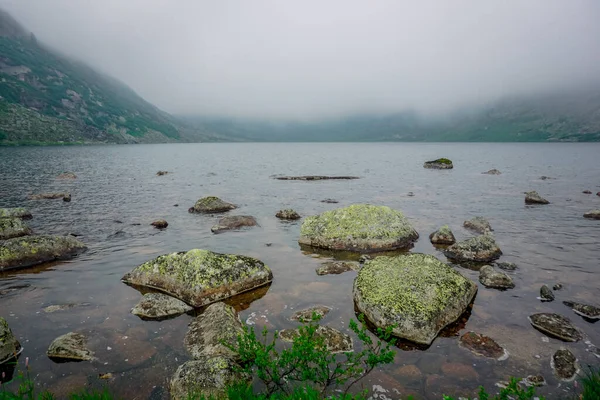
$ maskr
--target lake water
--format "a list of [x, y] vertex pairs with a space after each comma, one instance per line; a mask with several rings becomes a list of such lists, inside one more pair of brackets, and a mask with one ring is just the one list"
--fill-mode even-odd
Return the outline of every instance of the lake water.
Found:
[[[106, 386], [125, 399], [168, 398], [168, 381], [177, 367], [189, 358], [182, 344], [191, 315], [160, 322], [143, 321], [129, 312], [142, 295], [119, 279], [136, 266], [162, 253], [200, 248], [258, 257], [273, 269], [273, 285], [236, 301], [242, 320], [274, 330], [296, 326], [287, 319], [296, 310], [321, 303], [334, 309], [322, 322], [347, 332], [349, 318], [355, 318], [352, 296], [354, 272], [318, 277], [314, 271], [327, 257], [301, 251], [297, 243], [301, 222], [282, 222], [273, 217], [280, 208], [293, 208], [304, 216], [355, 203], [379, 204], [402, 210], [421, 235], [413, 250], [446, 258], [429, 243], [428, 234], [447, 222], [459, 240], [473, 235], [462, 227], [463, 221], [479, 214], [489, 219], [504, 256], [499, 260], [515, 262], [519, 268], [511, 274], [517, 287], [503, 292], [481, 286], [477, 271], [455, 267], [480, 286], [469, 320], [438, 337], [428, 349], [399, 348], [395, 363], [373, 373], [363, 384], [364, 388], [384, 387], [388, 398], [402, 398], [409, 393], [425, 399], [439, 399], [441, 394], [472, 393], [480, 383], [493, 390], [495, 383], [510, 377], [541, 373], [549, 383], [539, 391], [552, 399], [572, 393], [572, 383], [560, 383], [552, 374], [549, 357], [562, 346], [571, 350], [583, 365], [599, 363], [591, 344], [600, 345], [600, 325], [585, 321], [561, 303], [563, 299], [598, 304], [600, 292], [600, 222], [582, 218], [583, 212], [600, 207], [600, 163], [600, 144], [433, 144], [389, 143], [321, 144], [186, 144], [77, 147], [0, 148], [0, 207], [26, 206], [35, 214], [30, 224], [36, 233], [59, 234], [75, 233], [90, 249], [74, 260], [0, 275], [0, 315], [6, 318], [24, 348], [20, 363], [28, 356], [36, 384], [62, 395], [85, 386]], [[218, 217], [187, 213], [198, 198], [212, 194], [240, 206], [230, 214], [254, 215], [261, 226], [242, 231], [213, 235], [210, 229]], [[56, 364], [44, 355], [52, 339], [70, 331], [86, 332], [97, 361]], [[526, 316], [538, 312], [557, 312], [571, 319], [587, 336], [576, 344], [548, 338], [530, 325]], [[458, 346], [458, 335], [471, 330], [491, 336], [511, 353], [506, 361], [497, 361], [478, 357]], [[277, 181], [271, 175], [357, 175], [362, 179], [346, 181]], [[59, 200], [28, 201], [28, 194], [49, 191], [70, 191], [73, 199], [69, 204]], [[543, 303], [537, 299], [541, 284], [563, 283], [555, 302]], [[455, 169], [447, 171], [423, 169], [422, 162], [444, 156], [454, 160]], [[544, 206], [524, 206], [524, 191], [536, 190], [552, 203]], [[79, 307], [53, 313], [41, 310], [50, 304], [86, 303]], [[167, 230], [158, 231], [148, 224], [161, 217], [170, 222]], [[79, 177], [73, 181], [55, 179], [62, 171], [72, 171]], [[480, 174], [493, 167], [503, 172], [498, 176]], [[97, 375], [110, 372], [115, 378], [102, 382]], [[339, 204], [322, 204], [324, 198], [338, 199]], [[169, 175], [156, 176], [157, 170], [169, 170]], [[587, 188], [595, 194], [582, 194]], [[556, 179], [540, 180], [543, 175]]]

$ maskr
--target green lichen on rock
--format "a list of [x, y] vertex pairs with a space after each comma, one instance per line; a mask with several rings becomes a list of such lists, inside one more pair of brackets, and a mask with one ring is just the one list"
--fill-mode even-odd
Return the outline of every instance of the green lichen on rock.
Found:
[[503, 254], [497, 245], [494, 238], [491, 234], [485, 234], [456, 243], [444, 251], [445, 256], [458, 262], [489, 262], [497, 259]]
[[228, 254], [222, 254], [200, 249], [194, 249], [187, 252], [181, 252], [162, 255], [137, 267], [122, 278], [125, 283], [158, 289], [195, 307], [200, 307], [267, 284], [272, 281], [272, 271], [261, 261], [250, 257]]
[[430, 161], [426, 161], [424, 164], [424, 168], [437, 169], [452, 169], [453, 165], [452, 161], [446, 158], [441, 158], [434, 160]]
[[17, 208], [0, 208], [0, 219], [3, 218], [12, 218], [31, 219], [32, 215], [30, 211], [25, 208], [19, 207]]
[[4, 318], [0, 317], [0, 364], [12, 359], [21, 352], [21, 346], [13, 334], [9, 327], [7, 322]]
[[357, 204], [325, 212], [319, 215], [308, 217], [303, 222], [299, 244], [334, 250], [373, 252], [409, 248], [419, 236], [407, 219], [401, 212], [385, 206], [378, 206], [366, 204]]
[[4, 240], [29, 235], [32, 233], [31, 229], [19, 218], [14, 217], [12, 218], [0, 218], [0, 240]]
[[356, 306], [376, 327], [385, 328], [392, 326], [394, 335], [417, 343], [430, 344], [444, 327], [458, 319], [473, 299], [477, 290], [477, 285], [431, 255], [419, 254], [411, 254], [395, 257], [378, 257], [367, 262], [359, 272], [354, 282], [354, 298]]
[[85, 245], [71, 236], [35, 235], [37, 236], [28, 236], [10, 239], [0, 242], [0, 272], [8, 269], [23, 268], [47, 262], [72, 258], [87, 249]]
[[191, 213], [219, 213], [228, 211], [237, 208], [236, 206], [230, 203], [224, 201], [217, 197], [213, 196], [209, 196], [199, 199], [195, 204], [195, 205], [188, 210]]
[[443, 225], [436, 231], [430, 234], [429, 238], [430, 238], [431, 243], [435, 244], [444, 245], [453, 245], [456, 241], [455, 237], [453, 233], [448, 225]]

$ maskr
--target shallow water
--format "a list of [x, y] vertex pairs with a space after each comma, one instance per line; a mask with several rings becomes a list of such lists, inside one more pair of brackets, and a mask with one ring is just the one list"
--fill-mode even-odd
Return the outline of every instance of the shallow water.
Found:
[[[25, 348], [20, 363], [28, 356], [36, 383], [61, 395], [83, 387], [107, 385], [113, 392], [127, 399], [167, 398], [168, 378], [188, 357], [182, 343], [191, 315], [160, 322], [143, 321], [128, 312], [140, 298], [140, 293], [119, 280], [134, 267], [162, 253], [199, 248], [258, 257], [272, 268], [275, 282], [268, 288], [235, 301], [244, 321], [275, 330], [295, 326], [287, 319], [295, 310], [321, 303], [334, 308], [323, 322], [346, 331], [349, 318], [355, 318], [351, 292], [355, 272], [317, 277], [315, 270], [327, 257], [301, 251], [297, 243], [301, 222], [281, 222], [273, 216], [280, 208], [293, 208], [304, 216], [355, 203], [383, 204], [403, 211], [421, 235], [413, 250], [446, 258], [429, 243], [428, 234], [447, 222], [459, 240], [473, 235], [462, 227], [462, 221], [479, 214], [488, 218], [504, 255], [500, 261], [513, 261], [520, 267], [512, 274], [517, 288], [503, 292], [481, 286], [476, 271], [455, 267], [480, 286], [469, 319], [447, 331], [426, 350], [402, 346], [394, 364], [372, 374], [363, 384], [365, 388], [384, 387], [388, 398], [402, 398], [407, 394], [417, 394], [419, 398], [439, 399], [441, 394], [472, 393], [480, 383], [492, 390], [495, 383], [508, 377], [542, 373], [549, 384], [539, 391], [553, 399], [572, 392], [572, 384], [558, 382], [550, 370], [550, 357], [560, 346], [571, 349], [583, 365], [600, 363], [590, 351], [590, 343], [600, 346], [600, 325], [584, 321], [561, 303], [566, 299], [597, 304], [600, 292], [600, 222], [582, 218], [583, 212], [600, 207], [600, 196], [582, 194], [582, 190], [600, 191], [600, 144], [463, 144], [359, 143], [355, 144], [196, 144], [23, 148], [0, 148], [0, 207], [27, 206], [35, 214], [30, 224], [36, 233], [61, 234], [74, 233], [89, 246], [89, 251], [73, 260], [0, 275], [0, 312]], [[230, 214], [254, 215], [261, 226], [244, 231], [214, 235], [209, 230], [218, 217], [190, 214], [186, 211], [198, 198], [212, 194], [241, 206]], [[44, 354], [53, 338], [71, 331], [88, 332], [97, 361], [55, 364]], [[571, 344], [547, 337], [530, 326], [526, 316], [538, 312], [557, 312], [570, 318], [587, 336], [582, 342]], [[511, 353], [506, 361], [486, 360], [458, 347], [458, 335], [471, 330], [493, 337]], [[281, 181], [270, 178], [274, 175], [358, 175], [362, 179], [346, 181]], [[29, 194], [46, 191], [71, 191], [72, 202], [57, 200], [26, 200]], [[423, 169], [422, 162], [443, 156], [453, 159], [456, 168], [449, 171]], [[553, 303], [541, 303], [537, 298], [541, 284], [563, 283]], [[545, 206], [525, 206], [523, 191], [536, 190], [552, 203]], [[87, 303], [64, 311], [45, 313], [42, 309], [50, 304]], [[170, 227], [159, 232], [148, 224], [157, 218], [166, 218]], [[54, 179], [62, 171], [73, 171], [79, 177], [74, 181]], [[111, 371], [115, 378], [103, 382], [97, 375]], [[498, 176], [481, 175], [493, 167], [503, 172]], [[336, 198], [340, 204], [322, 204], [324, 198]], [[169, 175], [155, 176], [157, 170], [169, 170]], [[539, 180], [542, 174], [556, 179]]]

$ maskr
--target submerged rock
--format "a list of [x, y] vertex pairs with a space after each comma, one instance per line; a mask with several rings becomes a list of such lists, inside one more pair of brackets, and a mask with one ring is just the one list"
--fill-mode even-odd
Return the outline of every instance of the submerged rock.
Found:
[[600, 319], [600, 308], [594, 306], [576, 302], [568, 301], [563, 301], [563, 304], [573, 309], [574, 312], [579, 315], [588, 319], [595, 320]]
[[433, 256], [422, 254], [410, 254], [396, 257], [378, 257], [366, 263], [355, 278], [353, 291], [356, 308], [365, 315], [367, 319], [377, 327], [384, 329], [393, 325], [393, 335], [418, 343], [430, 344], [444, 327], [456, 321], [465, 311], [477, 292], [477, 285]]
[[301, 218], [301, 217], [295, 210], [291, 209], [285, 209], [277, 212], [276, 215], [277, 218], [287, 220], [296, 220]]
[[258, 224], [255, 218], [251, 216], [241, 215], [243, 216], [229, 216], [219, 219], [218, 223], [211, 228], [211, 232], [216, 233], [220, 233], [225, 231], [234, 230], [238, 230], [242, 228], [255, 226]]
[[0, 243], [0, 272], [10, 269], [28, 267], [39, 264], [52, 261], [70, 259], [81, 253], [87, 249], [85, 245], [71, 236], [60, 236], [38, 235], [36, 236], [28, 236], [6, 240]]
[[489, 262], [497, 259], [503, 254], [497, 245], [493, 236], [487, 234], [471, 238], [470, 239], [458, 242], [444, 250], [444, 255], [448, 258], [460, 262]]
[[238, 371], [239, 367], [235, 361], [226, 357], [219, 356], [215, 357], [203, 357], [199, 359], [186, 362], [177, 369], [170, 382], [170, 394], [172, 400], [189, 400], [191, 392], [200, 399], [203, 395], [207, 398], [226, 398], [228, 387], [234, 384], [248, 380], [250, 378]]
[[470, 331], [462, 335], [459, 341], [459, 346], [467, 349], [476, 355], [491, 358], [498, 360], [504, 360], [508, 358], [508, 352], [491, 338], [487, 336]]
[[547, 176], [542, 176], [538, 179], [545, 180], [551, 180], [555, 179], [555, 178]]
[[71, 332], [58, 337], [51, 343], [47, 351], [48, 357], [55, 359], [67, 361], [87, 361], [93, 359], [93, 353], [86, 346], [87, 339], [82, 333]]
[[502, 173], [498, 170], [496, 169], [492, 169], [487, 171], [482, 173], [482, 174], [495, 175], [499, 175]]
[[161, 170], [157, 172], [156, 175], [158, 176], [162, 176], [167, 174], [170, 172]]
[[466, 228], [483, 234], [487, 232], [493, 231], [489, 222], [484, 218], [480, 216], [475, 217], [470, 219], [471, 220], [464, 221], [463, 226]]
[[432, 244], [447, 245], [453, 245], [456, 241], [455, 237], [452, 232], [448, 225], [443, 225], [436, 231], [430, 234], [429, 237]]
[[29, 198], [31, 200], [53, 199], [58, 199], [62, 198], [65, 201], [70, 201], [71, 199], [71, 194], [66, 192], [60, 192], [58, 193], [43, 193], [30, 195]]
[[194, 309], [180, 300], [162, 293], [146, 293], [131, 311], [131, 313], [138, 316], [143, 319], [161, 319], [182, 314]]
[[21, 346], [17, 339], [16, 339], [8, 325], [7, 321], [2, 317], [0, 317], [0, 364], [1, 364], [14, 358], [21, 352]]
[[300, 180], [305, 181], [326, 180], [349, 180], [360, 179], [359, 177], [353, 176], [332, 176], [310, 175], [304, 176], [275, 176], [275, 179], [280, 180]]
[[204, 357], [224, 356], [234, 360], [239, 361], [239, 354], [231, 350], [222, 343], [237, 345], [237, 337], [243, 333], [242, 324], [234, 308], [221, 302], [209, 305], [204, 312], [193, 320], [189, 325], [189, 329], [184, 339], [184, 346], [194, 359], [200, 359]]
[[600, 209], [595, 209], [597, 210], [593, 210], [586, 212], [583, 216], [584, 218], [593, 219], [600, 219]]
[[271, 270], [261, 261], [253, 258], [237, 255], [215, 253], [207, 250], [195, 249], [186, 252], [181, 252], [162, 255], [137, 267], [121, 279], [126, 283], [158, 289], [195, 307], [201, 307], [256, 288], [270, 283], [273, 278]]
[[442, 158], [431, 161], [427, 161], [423, 164], [424, 168], [433, 169], [452, 169], [453, 165], [452, 161], [446, 158]]
[[529, 191], [531, 192], [526, 192], [525, 203], [528, 204], [549, 204], [549, 201], [541, 197], [537, 192], [538, 191]]
[[495, 266], [503, 270], [510, 271], [514, 271], [518, 268], [516, 264], [511, 262], [497, 262], [493, 264], [495, 265]]
[[150, 224], [153, 226], [158, 229], [163, 229], [167, 227], [168, 226], [168, 222], [167, 221], [163, 219], [159, 219], [159, 220], [154, 221]]
[[188, 210], [191, 213], [220, 213], [228, 211], [237, 208], [236, 206], [230, 203], [224, 201], [217, 197], [209, 196], [210, 197], [205, 197], [198, 200], [193, 207]]
[[363, 204], [358, 204], [325, 212], [319, 215], [305, 218], [302, 223], [299, 244], [334, 250], [340, 250], [362, 252], [373, 252], [409, 248], [419, 236], [407, 219], [401, 212], [385, 206], [378, 206]]
[[24, 223], [22, 219], [14, 217], [15, 218], [0, 218], [0, 240], [4, 240], [23, 236], [30, 235], [32, 232], [30, 228]]
[[506, 274], [506, 273], [495, 271], [493, 267], [488, 265], [484, 265], [480, 270], [479, 281], [485, 286], [489, 288], [502, 289], [511, 289], [515, 287], [515, 285], [511, 277]]
[[31, 213], [28, 209], [19, 207], [17, 208], [0, 208], [0, 219], [3, 218], [14, 218], [29, 219], [33, 218]]
[[556, 298], [555, 297], [553, 293], [547, 285], [543, 285], [540, 289], [540, 297], [542, 301], [548, 302], [552, 301]]
[[572, 352], [567, 349], [561, 349], [556, 351], [552, 357], [551, 364], [555, 374], [558, 378], [564, 381], [570, 381], [574, 379], [579, 371], [579, 368], [576, 357], [574, 356]]
[[326, 262], [316, 269], [317, 276], [318, 275], [340, 274], [342, 273], [354, 270], [354, 271], [358, 270], [360, 266], [356, 262], [334, 261], [329, 261], [331, 262]]
[[303, 323], [312, 321], [313, 315], [314, 313], [318, 318], [322, 318], [330, 312], [332, 309], [326, 306], [319, 305], [315, 306], [295, 312], [289, 319], [293, 321], [298, 321]]
[[581, 193], [586, 194], [591, 194], [593, 193], [589, 190], [585, 190]]
[[[336, 329], [326, 326], [319, 325], [314, 334], [314, 338], [319, 338], [323, 340], [323, 344], [327, 350], [332, 353], [350, 352], [353, 351], [353, 343], [352, 338]], [[280, 339], [287, 342], [293, 342], [294, 339], [300, 335], [298, 329], [283, 329], [279, 334]]]
[[66, 310], [78, 307], [88, 306], [91, 304], [89, 303], [70, 303], [66, 304], [62, 304], [52, 305], [46, 307], [42, 309], [45, 313], [52, 313]]
[[332, 204], [336, 204], [340, 202], [339, 201], [334, 199], [333, 199], [328, 198], [320, 201], [323, 203]]
[[57, 179], [75, 179], [78, 177], [72, 172], [63, 172], [57, 176]]
[[560, 315], [551, 313], [540, 313], [531, 315], [528, 319], [535, 328], [548, 335], [568, 342], [575, 342], [581, 340], [583, 336], [579, 329], [574, 326], [569, 319]]

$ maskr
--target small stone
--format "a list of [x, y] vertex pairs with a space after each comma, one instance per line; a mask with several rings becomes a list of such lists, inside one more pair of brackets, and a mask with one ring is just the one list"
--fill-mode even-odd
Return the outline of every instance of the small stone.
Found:
[[575, 313], [585, 318], [592, 320], [600, 320], [600, 308], [595, 306], [585, 304], [571, 301], [563, 301], [563, 304], [573, 309]]
[[515, 285], [511, 277], [504, 273], [496, 271], [491, 266], [487, 265], [480, 269], [479, 281], [485, 286], [489, 288], [502, 289], [511, 289], [515, 287]]
[[467, 349], [476, 355], [499, 360], [505, 360], [508, 356], [508, 352], [490, 337], [471, 331], [462, 335], [459, 341], [459, 346]]
[[[351, 337], [343, 333], [336, 329], [326, 326], [319, 325], [314, 334], [315, 338], [322, 338], [324, 346], [329, 352], [334, 353], [349, 352], [353, 351], [353, 343]], [[283, 329], [279, 334], [280, 339], [287, 342], [293, 342], [294, 339], [299, 336], [298, 329]]]
[[585, 190], [581, 193], [586, 194], [591, 194], [593, 193], [589, 190]]
[[138, 316], [143, 319], [161, 319], [182, 314], [193, 310], [193, 308], [180, 300], [162, 293], [146, 293], [131, 311], [131, 313]]
[[540, 387], [546, 385], [546, 381], [544, 377], [541, 375], [530, 375], [521, 381], [524, 385], [529, 386]]
[[158, 229], [163, 229], [167, 227], [168, 226], [168, 222], [167, 221], [163, 219], [159, 219], [152, 222], [151, 225]]
[[30, 195], [29, 198], [31, 200], [53, 199], [58, 199], [62, 198], [63, 199], [67, 198], [70, 200], [64, 200], [66, 201], [70, 201], [71, 196], [69, 193], [61, 192], [59, 193], [43, 193]]
[[304, 323], [312, 321], [313, 315], [314, 313], [320, 320], [332, 310], [326, 306], [318, 305], [305, 309], [295, 312], [290, 318], [290, 320]]
[[407, 195], [409, 197], [414, 197], [415, 196], [413, 192], [408, 192]]
[[232, 230], [238, 230], [242, 228], [256, 226], [258, 223], [254, 217], [250, 216], [240, 215], [242, 216], [229, 216], [221, 218], [216, 225], [211, 228], [211, 232], [215, 233], [219, 233]]
[[155, 174], [158, 176], [162, 176], [168, 174], [168, 171], [161, 171], [163, 170], [159, 171]]
[[600, 220], [600, 209], [595, 209], [597, 210], [592, 210], [587, 212], [582, 216], [585, 218], [592, 219], [596, 219]]
[[583, 338], [581, 331], [573, 325], [569, 319], [560, 315], [551, 313], [540, 313], [531, 315], [528, 319], [535, 328], [548, 335], [568, 342], [577, 342]]
[[543, 285], [540, 290], [540, 297], [542, 301], [549, 302], [554, 300], [555, 296], [547, 285]]
[[330, 262], [326, 262], [316, 269], [317, 275], [322, 275], [339, 274], [350, 271], [355, 271], [359, 269], [359, 265], [357, 263], [340, 261], [334, 261]]
[[276, 215], [277, 218], [287, 220], [297, 220], [301, 218], [301, 217], [297, 212], [292, 209], [284, 209], [277, 212]]
[[443, 225], [436, 231], [430, 234], [429, 237], [432, 244], [447, 245], [453, 245], [456, 241], [455, 237], [452, 232], [448, 225]]
[[64, 202], [70, 202], [71, 200], [71, 194], [68, 194], [64, 196], [63, 199]]
[[497, 262], [493, 264], [495, 265], [495, 266], [503, 270], [510, 271], [514, 271], [518, 268], [516, 264], [511, 262]]
[[484, 218], [480, 216], [477, 216], [469, 220], [463, 222], [463, 226], [466, 228], [483, 234], [487, 232], [493, 231], [489, 222]]
[[93, 354], [86, 346], [86, 338], [83, 334], [79, 333], [70, 332], [55, 339], [50, 345], [47, 351], [48, 357], [61, 360], [70, 361], [87, 361], [93, 359]]
[[560, 379], [564, 381], [572, 381], [576, 376], [579, 371], [579, 366], [576, 358], [570, 350], [562, 348], [564, 349], [557, 350], [552, 357], [551, 364], [556, 376]]
[[553, 290], [556, 291], [561, 290], [563, 287], [563, 285], [559, 283], [553, 285]]
[[531, 192], [526, 192], [525, 203], [528, 204], [549, 204], [549, 201], [543, 198], [535, 191], [529, 191]]
[[499, 175], [502, 173], [498, 170], [496, 169], [492, 169], [487, 171], [482, 173], [482, 174], [495, 175]]

